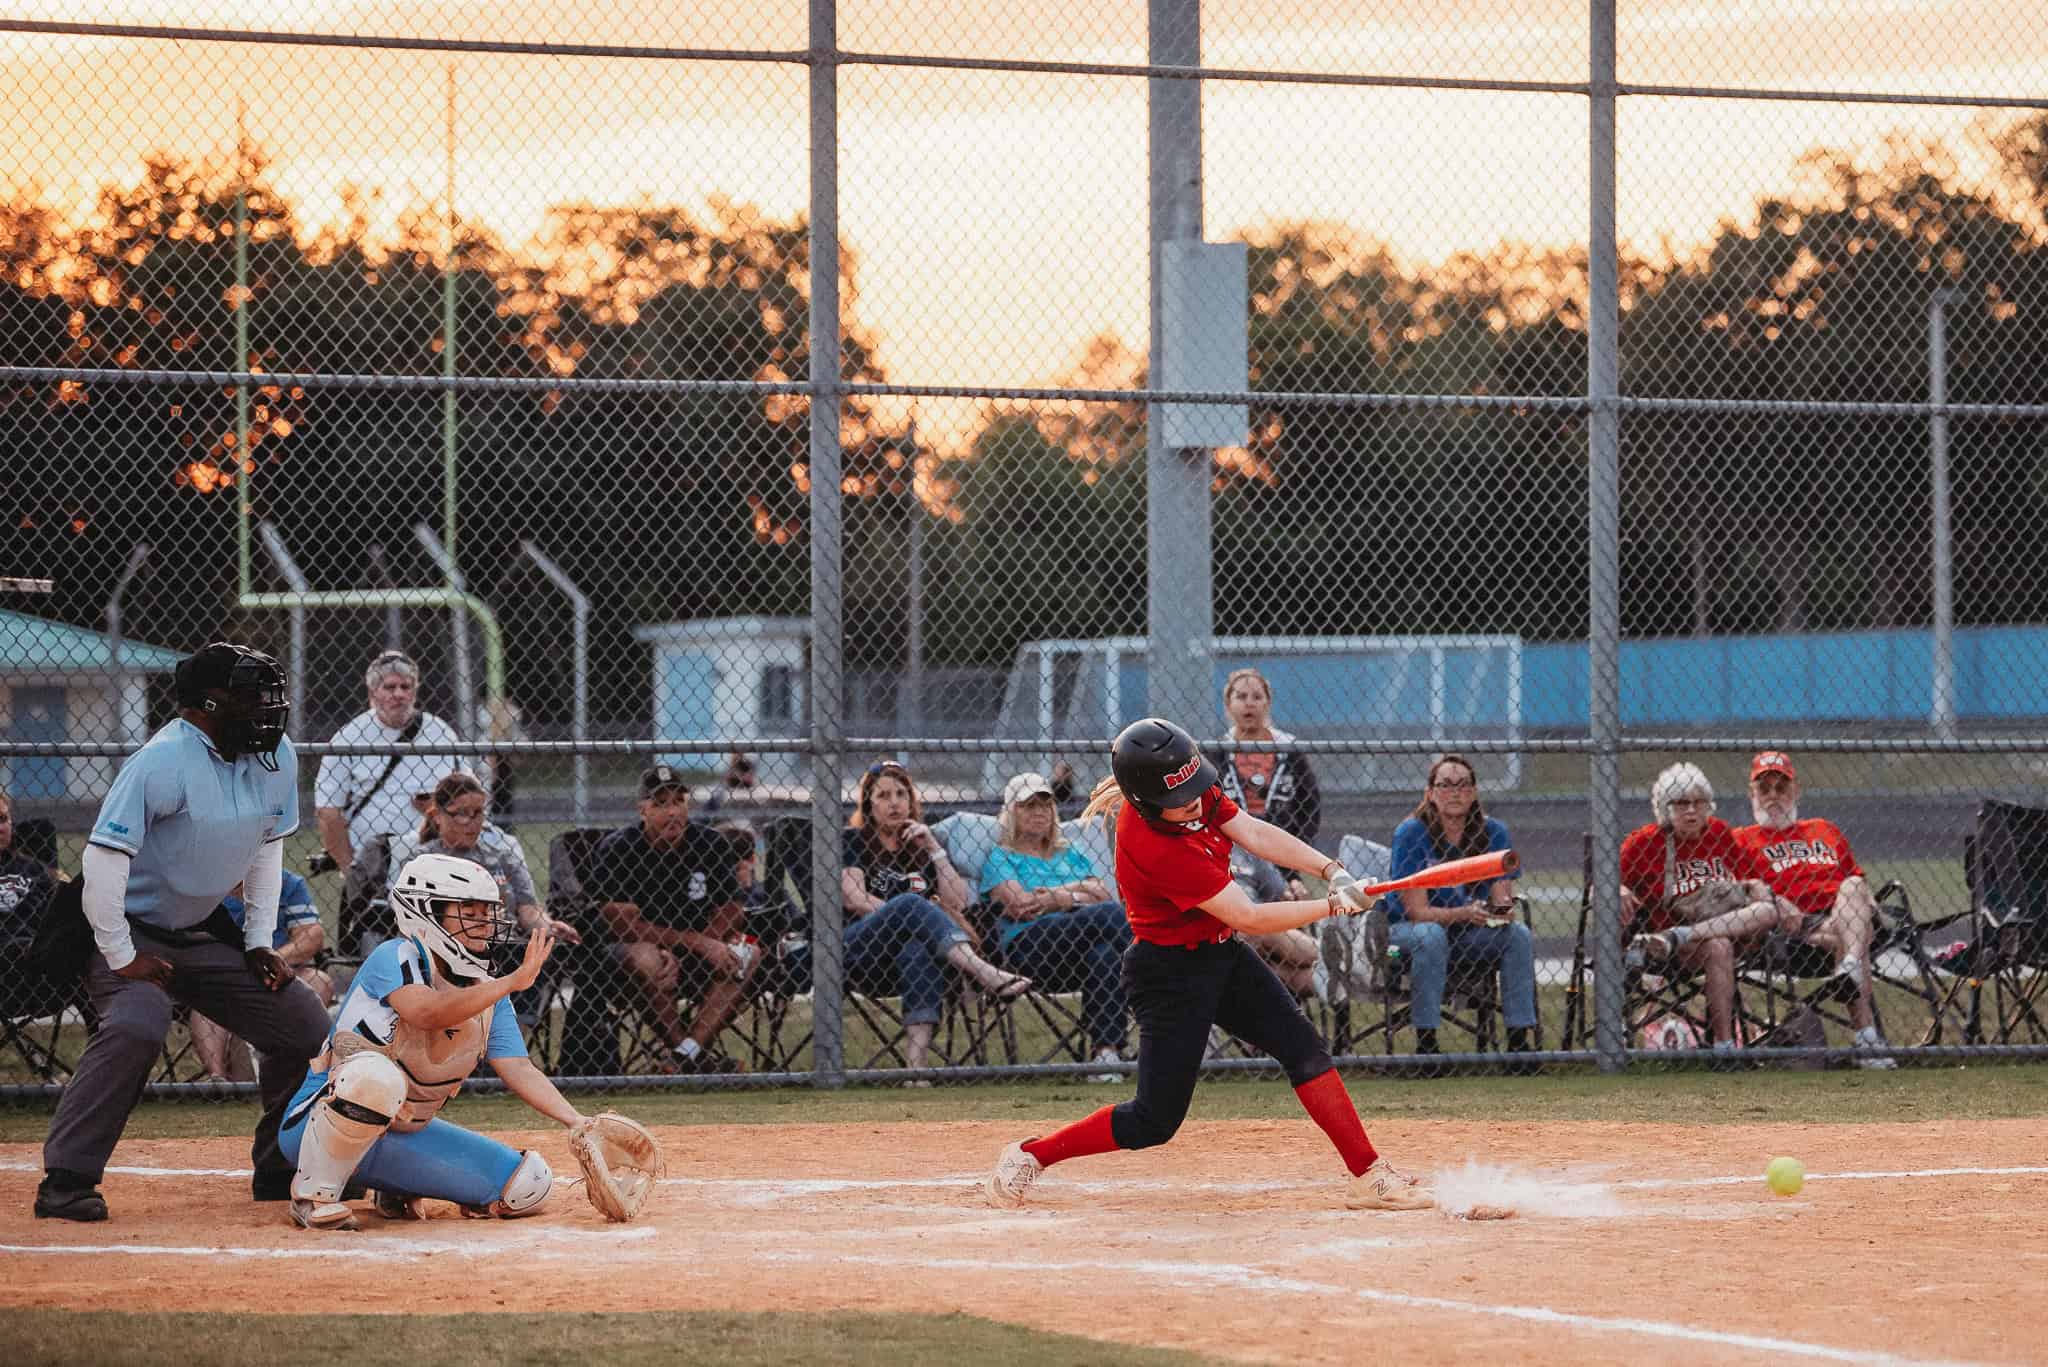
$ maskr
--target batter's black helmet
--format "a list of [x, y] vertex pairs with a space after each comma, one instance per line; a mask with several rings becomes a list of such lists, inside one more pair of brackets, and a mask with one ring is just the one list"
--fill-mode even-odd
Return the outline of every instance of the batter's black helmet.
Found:
[[1172, 722], [1149, 717], [1127, 726], [1114, 740], [1111, 760], [1113, 775], [1126, 800], [1145, 815], [1158, 820], [1164, 809], [1197, 801], [1219, 781], [1217, 771], [1188, 732]]
[[216, 720], [214, 742], [222, 758], [231, 762], [243, 755], [255, 755], [266, 770], [277, 771], [275, 752], [284, 735], [290, 705], [285, 695], [287, 677], [281, 666], [269, 655], [225, 642], [213, 642], [180, 663], [174, 675], [178, 706], [206, 711]]

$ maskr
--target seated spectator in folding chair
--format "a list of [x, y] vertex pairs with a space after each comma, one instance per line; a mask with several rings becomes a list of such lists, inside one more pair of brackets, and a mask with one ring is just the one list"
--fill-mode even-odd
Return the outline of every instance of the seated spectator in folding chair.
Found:
[[[1417, 1055], [1437, 1054], [1443, 995], [1453, 961], [1497, 966], [1509, 1053], [1530, 1051], [1537, 1022], [1532, 936], [1526, 924], [1512, 920], [1514, 881], [1505, 877], [1489, 882], [1430, 889], [1406, 889], [1386, 895], [1381, 904], [1389, 923], [1389, 941], [1408, 961], [1411, 1022], [1415, 1030]], [[1396, 827], [1391, 842], [1391, 878], [1407, 877], [1439, 863], [1514, 848], [1507, 825], [1485, 813], [1472, 764], [1459, 755], [1445, 755], [1429, 768], [1422, 797], [1413, 813]]]
[[1031, 989], [1032, 979], [997, 968], [977, 952], [979, 938], [965, 916], [971, 892], [945, 849], [922, 819], [922, 803], [909, 770], [893, 760], [870, 765], [861, 778], [857, 805], [842, 836], [845, 980], [872, 996], [894, 991], [902, 998], [905, 1027], [904, 1057], [907, 1068], [923, 1068], [943, 1010], [946, 966], [951, 966], [988, 994], [1007, 1001]]
[[[1842, 831], [1829, 820], [1799, 817], [1800, 786], [1790, 757], [1781, 751], [1762, 751], [1752, 758], [1749, 787], [1755, 824], [1734, 830], [1734, 839], [1755, 857], [1762, 877], [1780, 898], [1790, 902], [1802, 915], [1793, 935], [1798, 942], [1832, 953], [1858, 1047], [1879, 1048], [1886, 1046], [1872, 1011], [1872, 942], [1877, 922], [1877, 903]], [[1858, 1067], [1877, 1070], [1896, 1068], [1896, 1061], [1887, 1055], [1858, 1058]]]
[[[1222, 702], [1230, 727], [1224, 746], [1212, 747], [1222, 789], [1243, 810], [1312, 845], [1320, 828], [1321, 804], [1319, 785], [1307, 755], [1298, 751], [1258, 752], [1227, 750], [1229, 741], [1287, 743], [1296, 737], [1272, 724], [1272, 686], [1259, 670], [1247, 667], [1234, 670], [1226, 679]], [[1315, 938], [1299, 930], [1242, 937], [1297, 997], [1312, 996], [1320, 956]], [[1298, 875], [1282, 870], [1240, 849], [1232, 854], [1232, 875], [1256, 902], [1309, 899], [1310, 893]]]
[[63, 1006], [65, 997], [29, 954], [42, 912], [56, 886], [55, 872], [37, 858], [18, 849], [15, 837], [15, 816], [11, 798], [0, 789], [0, 1020], [26, 1020], [56, 1013]]
[[[332, 979], [313, 961], [325, 949], [326, 939], [317, 904], [306, 880], [288, 869], [282, 873], [277, 924], [272, 947], [300, 981], [313, 990], [323, 1005], [331, 1008], [336, 998]], [[194, 1009], [187, 1020], [194, 1049], [209, 1081], [255, 1081], [253, 1061], [240, 1038]], [[220, 903], [237, 927], [242, 927], [245, 911], [239, 882]]]
[[1035, 771], [1015, 775], [1005, 786], [995, 845], [980, 872], [979, 893], [998, 907], [996, 933], [1004, 962], [1046, 989], [1081, 990], [1083, 1017], [1096, 1062], [1119, 1063], [1128, 1040], [1127, 1003], [1122, 980], [1122, 959], [1133, 938], [1123, 910], [1086, 854], [1061, 834], [1052, 784]]
[[1773, 895], [1752, 852], [1738, 842], [1727, 822], [1715, 815], [1713, 788], [1703, 770], [1683, 761], [1665, 768], [1650, 789], [1653, 822], [1629, 833], [1620, 850], [1621, 899], [1624, 935], [1646, 928], [1631, 947], [1630, 965], [1666, 972], [1673, 968], [1704, 975], [1712, 1050], [1729, 1057], [1719, 1063], [1734, 1067], [1736, 959], [1761, 943], [1772, 929], [1797, 927], [1798, 913]]
[[[757, 947], [743, 942], [744, 923], [731, 840], [705, 826], [691, 823], [689, 783], [680, 770], [660, 762], [641, 774], [638, 823], [607, 834], [593, 850], [584, 885], [611, 936], [607, 951], [613, 965], [644, 1001], [652, 1026], [673, 1055], [663, 1070], [690, 1074], [732, 1074], [742, 1066], [717, 1045], [718, 1036], [742, 1005], [760, 956]], [[679, 1012], [679, 995], [695, 998], [698, 1005], [686, 1029]]]

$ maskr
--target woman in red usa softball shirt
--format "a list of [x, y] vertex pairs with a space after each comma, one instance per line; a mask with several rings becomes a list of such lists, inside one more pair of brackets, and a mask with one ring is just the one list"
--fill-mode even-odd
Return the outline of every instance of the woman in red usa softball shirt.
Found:
[[[1306, 1110], [1332, 1141], [1352, 1175], [1346, 1204], [1355, 1209], [1407, 1210], [1431, 1208], [1432, 1196], [1376, 1153], [1323, 1043], [1291, 994], [1238, 933], [1260, 934], [1295, 928], [1366, 905], [1342, 865], [1275, 827], [1242, 811], [1218, 787], [1218, 773], [1187, 732], [1171, 722], [1149, 718], [1126, 727], [1113, 744], [1112, 776], [1097, 787], [1087, 812], [1113, 818], [1116, 877], [1135, 939], [1122, 964], [1127, 993], [1140, 1028], [1136, 1096], [1043, 1136], [1007, 1146], [985, 1184], [991, 1203], [1015, 1207], [1046, 1166], [1087, 1155], [1165, 1144], [1185, 1118], [1213, 1024], [1270, 1054], [1285, 1070]], [[1255, 904], [1229, 874], [1233, 844], [1280, 866], [1329, 879], [1329, 899]]]

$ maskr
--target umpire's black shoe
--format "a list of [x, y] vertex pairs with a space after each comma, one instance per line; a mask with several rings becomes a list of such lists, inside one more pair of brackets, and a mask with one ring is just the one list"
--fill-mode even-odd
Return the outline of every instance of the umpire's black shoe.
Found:
[[259, 1170], [253, 1175], [251, 1185], [252, 1199], [257, 1202], [279, 1202], [291, 1199], [291, 1185], [296, 1172], [292, 1168], [278, 1171]]
[[46, 1178], [38, 1187], [33, 1208], [35, 1218], [54, 1218], [82, 1222], [100, 1222], [108, 1219], [108, 1207], [102, 1195], [95, 1188], [56, 1188]]

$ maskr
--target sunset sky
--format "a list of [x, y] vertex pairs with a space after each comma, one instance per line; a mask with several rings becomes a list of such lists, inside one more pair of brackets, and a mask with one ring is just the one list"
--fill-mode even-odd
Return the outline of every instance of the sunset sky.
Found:
[[[892, 379], [925, 384], [1040, 384], [1071, 363], [1087, 337], [1108, 330], [1141, 345], [1145, 326], [1145, 83], [1138, 79], [848, 66], [842, 72], [841, 228], [859, 263], [858, 318], [877, 335]], [[443, 194], [443, 56], [427, 53], [0, 35], [0, 185], [35, 188], [70, 211], [107, 179], [132, 179], [146, 150], [222, 155], [233, 146], [237, 101], [310, 229], [337, 213], [344, 184], [383, 188], [388, 215]], [[1435, 92], [1215, 82], [1205, 92], [1206, 231], [1215, 240], [1298, 218], [1340, 222], [1418, 262], [1505, 242], [1561, 244], [1583, 239], [1587, 214], [1584, 100], [1573, 96]], [[458, 57], [458, 209], [515, 244], [532, 234], [548, 204], [577, 200], [702, 203], [718, 194], [788, 217], [806, 205], [807, 72], [795, 64]], [[2048, 8], [2028, 0], [1622, 0], [1623, 81], [2032, 96], [2048, 91]], [[1764, 192], [1794, 189], [1796, 158], [1815, 145], [1869, 149], [1898, 129], [1943, 138], [1972, 166], [1967, 128], [1984, 110], [1634, 98], [1621, 105], [1620, 211], [1624, 239], [1685, 249]], [[1326, 0], [1214, 0], [1205, 7], [1205, 57], [1211, 65], [1539, 80], [1584, 79], [1584, 8], [1557, 0], [1439, 0], [1365, 8]], [[305, 31], [787, 49], [804, 45], [802, 0], [671, 3], [383, 3], [34, 0], [0, 5], [6, 17], [281, 28]], [[1143, 61], [1143, 2], [851, 0], [841, 6], [841, 43], [849, 49], [1064, 60]]]

